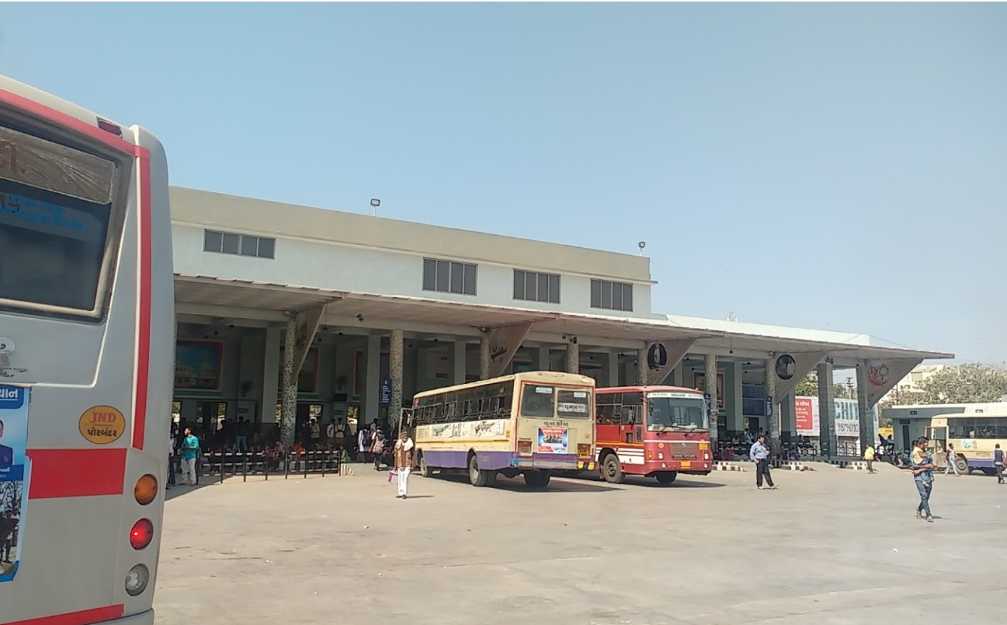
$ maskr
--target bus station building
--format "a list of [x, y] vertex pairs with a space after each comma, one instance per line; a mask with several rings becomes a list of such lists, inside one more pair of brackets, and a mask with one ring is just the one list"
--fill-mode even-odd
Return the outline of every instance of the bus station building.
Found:
[[818, 372], [823, 454], [839, 454], [832, 384], [835, 369], [846, 369], [856, 378], [860, 441], [876, 440], [873, 405], [923, 359], [953, 357], [947, 353], [882, 346], [863, 335], [663, 314], [652, 310], [652, 290], [658, 288], [645, 257], [175, 187], [171, 192], [177, 335], [174, 416], [197, 426], [207, 437], [227, 423], [246, 419], [262, 433], [279, 430], [289, 440], [304, 419], [345, 420], [350, 424], [384, 422], [423, 390], [526, 370], [563, 370], [592, 376], [600, 386], [665, 383], [704, 390], [718, 421], [711, 434], [724, 440], [762, 429], [776, 442], [796, 437], [794, 388], [812, 369]]

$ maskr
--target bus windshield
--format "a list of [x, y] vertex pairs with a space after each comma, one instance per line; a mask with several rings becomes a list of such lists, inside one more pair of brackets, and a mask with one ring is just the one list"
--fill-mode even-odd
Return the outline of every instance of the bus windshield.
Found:
[[676, 428], [697, 429], [706, 427], [704, 400], [700, 397], [680, 393], [664, 392], [657, 392], [647, 394], [648, 412], [648, 431], [659, 431], [669, 428]]

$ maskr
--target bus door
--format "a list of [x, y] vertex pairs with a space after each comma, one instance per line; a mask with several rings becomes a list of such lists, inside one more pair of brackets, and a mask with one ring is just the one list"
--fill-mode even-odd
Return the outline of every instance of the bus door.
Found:
[[633, 444], [643, 442], [643, 431], [644, 427], [642, 393], [640, 396], [639, 403], [629, 403], [633, 394], [627, 393], [624, 396], [624, 404], [622, 407], [622, 416], [620, 428], [620, 437], [623, 442]]

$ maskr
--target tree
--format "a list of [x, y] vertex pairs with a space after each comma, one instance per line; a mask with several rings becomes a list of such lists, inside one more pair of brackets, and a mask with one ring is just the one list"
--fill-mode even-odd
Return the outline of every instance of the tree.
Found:
[[818, 386], [817, 375], [814, 373], [809, 373], [805, 378], [800, 381], [795, 388], [794, 393], [795, 396], [809, 396], [816, 397], [818, 394]]
[[944, 368], [934, 373], [921, 382], [918, 387], [922, 394], [913, 398], [917, 403], [924, 404], [984, 402], [1000, 401], [1007, 393], [1007, 370], [992, 367], [978, 363], [969, 363]]

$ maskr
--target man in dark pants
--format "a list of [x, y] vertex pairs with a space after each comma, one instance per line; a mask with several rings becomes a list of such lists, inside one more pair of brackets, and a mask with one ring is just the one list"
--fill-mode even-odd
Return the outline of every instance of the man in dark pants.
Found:
[[769, 489], [775, 489], [775, 485], [770, 475], [769, 460], [770, 453], [765, 443], [765, 435], [760, 433], [750, 449], [750, 459], [756, 463], [756, 480], [757, 488], [761, 490], [764, 477]]
[[1002, 484], [1004, 480], [1003, 474], [1005, 461], [1004, 451], [1000, 447], [999, 443], [996, 443], [994, 451], [994, 465], [996, 472], [998, 484]]

